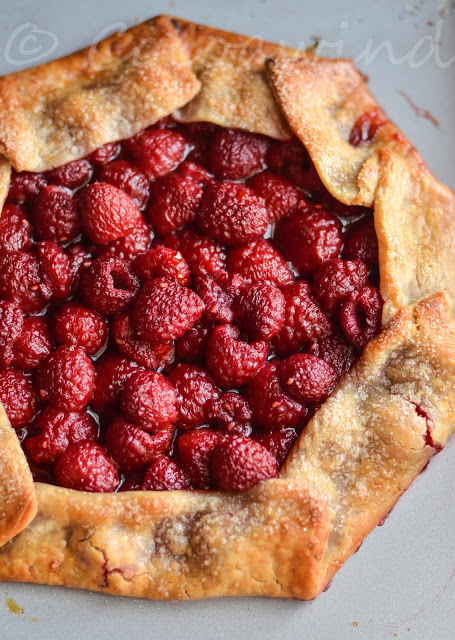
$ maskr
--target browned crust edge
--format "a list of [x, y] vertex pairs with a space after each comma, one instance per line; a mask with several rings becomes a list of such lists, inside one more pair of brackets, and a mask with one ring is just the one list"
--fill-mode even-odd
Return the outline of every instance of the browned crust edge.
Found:
[[0, 547], [22, 530], [31, 522], [36, 514], [38, 505], [31, 473], [27, 462], [23, 454], [15, 432], [11, 427], [4, 408], [0, 404], [0, 532]]

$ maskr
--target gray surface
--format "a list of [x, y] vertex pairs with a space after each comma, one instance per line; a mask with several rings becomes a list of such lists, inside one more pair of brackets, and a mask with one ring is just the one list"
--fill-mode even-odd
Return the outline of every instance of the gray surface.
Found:
[[[312, 603], [258, 599], [230, 599], [182, 603], [156, 603], [32, 585], [0, 584], [0, 640], [99, 638], [105, 640], [129, 636], [135, 640], [163, 638], [253, 640], [312, 638], [325, 640], [401, 638], [447, 640], [455, 637], [455, 447], [452, 442], [429, 466], [402, 499], [382, 528], [377, 528], [335, 578], [331, 588]], [[416, 145], [438, 178], [455, 188], [454, 162], [455, 126], [452, 118], [455, 93], [455, 63], [441, 65], [455, 55], [455, 14], [448, 1], [423, 2], [296, 0], [226, 0], [222, 3], [183, 0], [172, 2], [125, 0], [97, 3], [92, 0], [2, 0], [0, 7], [0, 74], [31, 65], [39, 55], [43, 62], [93, 42], [102, 31], [108, 32], [121, 23], [130, 25], [152, 15], [165, 12], [296, 46], [308, 45], [315, 36], [326, 39], [320, 53], [356, 58], [364, 52], [357, 65], [370, 77], [370, 86], [386, 110]], [[439, 121], [438, 128], [426, 118], [418, 117], [401, 94], [401, 90]], [[24, 615], [13, 615], [2, 602], [10, 596], [24, 608]], [[54, 35], [37, 32], [30, 22]], [[379, 53], [371, 55], [381, 45]]]

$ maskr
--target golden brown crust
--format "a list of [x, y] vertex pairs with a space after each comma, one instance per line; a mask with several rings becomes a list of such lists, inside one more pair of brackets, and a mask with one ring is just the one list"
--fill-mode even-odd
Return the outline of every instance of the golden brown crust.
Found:
[[221, 126], [238, 128], [280, 139], [289, 139], [292, 134], [273, 95], [265, 73], [265, 59], [277, 54], [292, 57], [301, 56], [303, 52], [283, 46], [262, 41], [252, 37], [239, 35], [177, 19], [172, 20], [186, 44], [192, 63], [192, 68], [201, 83], [201, 90], [193, 100], [175, 115], [182, 122], [207, 121]]
[[452, 310], [455, 310], [455, 271], [454, 266], [455, 246], [455, 193], [438, 182], [429, 172], [423, 172], [390, 150], [382, 149], [380, 155], [380, 174], [375, 200], [375, 225], [379, 243], [380, 276], [381, 292], [386, 302], [386, 316], [393, 314], [393, 310], [438, 291], [445, 291], [451, 299]]
[[36, 514], [37, 508], [37, 500], [35, 494], [34, 484], [28, 464], [24, 456], [16, 435], [10, 424], [3, 408], [0, 404], [0, 533], [0, 547], [8, 541], [29, 524]]
[[4, 157], [0, 155], [0, 212], [4, 204], [8, 193], [10, 183], [11, 169], [11, 165], [8, 160]]
[[114, 34], [96, 46], [43, 65], [3, 77], [0, 81], [0, 152], [6, 156], [17, 170], [43, 171], [84, 156], [105, 143], [129, 137], [187, 103], [199, 91], [199, 84], [189, 67], [189, 61], [182, 43], [169, 19], [165, 17], [159, 17], [130, 29], [123, 34]]
[[[0, 108], [5, 117], [0, 126], [0, 144], [17, 169], [41, 170], [85, 155], [101, 144], [130, 135], [184, 104], [177, 117], [184, 121], [203, 120], [287, 139], [293, 130], [306, 145], [327, 189], [344, 203], [375, 205], [375, 221], [380, 247], [381, 288], [387, 300], [384, 321], [391, 324], [365, 350], [358, 362], [341, 380], [334, 393], [307, 426], [286, 463], [280, 479], [268, 481], [245, 493], [179, 492], [142, 492], [119, 494], [87, 494], [40, 484], [34, 485], [16, 437], [0, 413], [0, 514], [0, 545], [0, 579], [64, 585], [124, 595], [178, 599], [226, 595], [269, 595], [307, 599], [316, 596], [365, 536], [389, 510], [437, 448], [444, 445], [455, 425], [455, 321], [442, 290], [455, 299], [455, 282], [443, 268], [454, 263], [453, 194], [430, 176], [414, 149], [392, 123], [386, 121], [370, 143], [357, 147], [348, 144], [349, 132], [359, 116], [378, 106], [350, 62], [321, 60], [302, 52], [162, 16], [99, 45], [97, 59], [111, 64], [147, 40], [137, 52], [138, 66], [129, 58], [115, 68], [98, 71], [90, 67], [89, 50], [0, 80]], [[0, 163], [0, 201], [8, 186], [10, 166]], [[275, 101], [264, 71], [266, 63], [279, 103]], [[56, 131], [63, 124], [63, 145], [56, 139]], [[95, 116], [95, 127], [85, 118]]]
[[[393, 149], [423, 169], [425, 165], [410, 143], [394, 124], [388, 120], [367, 88], [362, 76], [350, 61], [316, 58], [310, 59], [306, 56], [298, 59], [276, 57], [266, 62], [268, 73], [285, 116], [295, 134], [300, 138], [307, 148], [323, 183], [334, 197], [346, 204], [372, 206], [379, 172], [378, 149], [385, 147]], [[356, 146], [350, 145], [349, 138], [353, 126], [359, 117], [377, 110], [385, 120], [372, 141]]]
[[0, 578], [92, 589], [120, 595], [139, 596], [157, 599], [181, 599], [233, 595], [272, 595], [306, 599], [314, 597], [320, 589], [322, 560], [329, 532], [330, 518], [325, 504], [300, 483], [284, 480], [272, 480], [244, 493], [226, 494], [207, 492], [139, 492], [119, 494], [87, 494], [40, 484], [36, 486], [40, 508], [35, 520], [20, 534], [0, 550]]
[[334, 513], [330, 538], [324, 559], [327, 581], [384, 515], [388, 512], [436, 450], [444, 445], [455, 427], [455, 321], [443, 294], [439, 293], [413, 307], [402, 308], [389, 327], [366, 347], [360, 359], [342, 379], [337, 387], [306, 428], [287, 460], [281, 476], [302, 482], [317, 489]]

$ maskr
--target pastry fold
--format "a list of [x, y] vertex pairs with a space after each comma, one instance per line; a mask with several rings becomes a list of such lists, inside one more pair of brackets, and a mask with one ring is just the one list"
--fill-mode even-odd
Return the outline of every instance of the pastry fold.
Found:
[[163, 16], [150, 20], [128, 30], [122, 34], [116, 33], [96, 45], [52, 62], [0, 78], [0, 150], [18, 171], [44, 171], [85, 156], [104, 144], [132, 136], [185, 104], [199, 91], [200, 85], [189, 66], [189, 60], [183, 43], [169, 19]]

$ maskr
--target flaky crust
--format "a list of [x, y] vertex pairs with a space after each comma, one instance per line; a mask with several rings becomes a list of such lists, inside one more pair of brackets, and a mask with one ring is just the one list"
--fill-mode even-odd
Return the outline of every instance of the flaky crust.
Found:
[[36, 514], [37, 510], [37, 501], [32, 476], [27, 462], [22, 452], [15, 432], [11, 427], [4, 408], [0, 404], [0, 547], [7, 542], [29, 524]]
[[11, 169], [11, 165], [9, 161], [4, 157], [0, 155], [0, 212], [4, 204], [8, 193], [10, 183]]
[[231, 494], [207, 492], [139, 492], [119, 494], [86, 494], [42, 484], [36, 486], [39, 510], [34, 522], [1, 550], [0, 579], [12, 579], [84, 588], [124, 595], [164, 599], [182, 599], [226, 595], [274, 595], [306, 599], [314, 597], [319, 589], [323, 555], [330, 529], [330, 518], [326, 504], [300, 483], [280, 479], [265, 483], [247, 492]]
[[327, 581], [357, 547], [361, 541], [391, 508], [434, 453], [444, 446], [455, 427], [455, 321], [443, 294], [436, 294], [415, 306], [400, 309], [392, 323], [379, 337], [368, 344], [359, 360], [341, 380], [337, 387], [306, 428], [286, 462], [281, 475], [314, 486], [333, 511], [332, 529], [324, 560]]
[[[393, 123], [389, 121], [367, 88], [362, 76], [349, 60], [330, 60], [319, 58], [308, 59], [308, 55], [297, 59], [278, 56], [265, 62], [268, 73], [285, 116], [291, 127], [307, 148], [324, 184], [334, 197], [346, 204], [373, 206], [380, 166], [379, 149], [386, 148], [394, 150], [424, 171], [424, 163], [411, 144]], [[349, 143], [349, 136], [353, 126], [359, 117], [374, 110], [379, 111], [386, 120], [371, 141], [355, 147]]]
[[[9, 160], [0, 165], [0, 202], [7, 189], [11, 162], [17, 169], [40, 170], [84, 156], [103, 143], [131, 135], [171, 112], [182, 121], [207, 121], [286, 139], [294, 132], [304, 142], [327, 189], [342, 202], [372, 206], [379, 243], [381, 292], [386, 300], [382, 334], [371, 343], [304, 430], [284, 466], [280, 479], [267, 481], [244, 493], [198, 492], [135, 492], [119, 494], [88, 494], [32, 482], [25, 458], [4, 413], [0, 415], [0, 579], [63, 585], [132, 596], [179, 599], [227, 595], [267, 595], [307, 599], [315, 597], [378, 521], [386, 514], [430, 458], [447, 440], [455, 427], [455, 322], [451, 309], [455, 294], [455, 278], [447, 267], [454, 263], [454, 194], [435, 180], [405, 137], [387, 118], [369, 143], [356, 147], [349, 144], [349, 133], [358, 117], [379, 107], [351, 62], [322, 60], [310, 54], [162, 16], [99, 44], [97, 56], [106, 63], [124, 61], [101, 71], [90, 66], [90, 50], [0, 80], [0, 149]], [[139, 64], [126, 54], [134, 50]], [[60, 126], [65, 144], [59, 145]], [[85, 116], [95, 117], [95, 127]]]
[[428, 172], [422, 173], [419, 169], [388, 149], [380, 149], [380, 171], [375, 200], [375, 225], [379, 246], [381, 292], [386, 302], [386, 315], [393, 314], [395, 309], [409, 304], [438, 290], [446, 292], [450, 300], [452, 311], [455, 311], [455, 270], [454, 266], [455, 246], [455, 194]]
[[0, 152], [6, 156], [17, 170], [43, 171], [86, 155], [105, 143], [129, 137], [185, 104], [198, 92], [200, 85], [189, 67], [189, 61], [182, 42], [168, 18], [161, 17], [141, 24], [121, 34], [115, 34], [97, 45], [53, 62], [3, 77], [0, 81]]
[[[278, 53], [282, 56], [293, 58], [303, 55], [301, 51], [262, 41], [256, 38], [238, 35], [174, 18], [173, 22], [186, 45], [191, 61], [192, 68], [201, 83], [201, 90], [176, 116], [181, 122], [207, 121], [226, 127], [240, 128], [279, 139], [290, 139], [292, 134], [267, 80], [264, 65], [266, 59]], [[311, 59], [311, 54], [305, 54]]]

